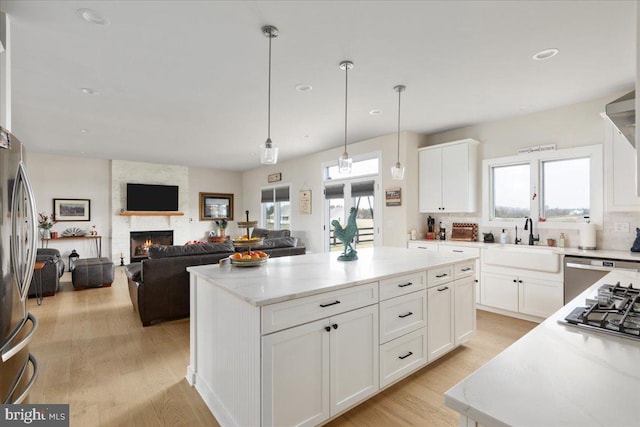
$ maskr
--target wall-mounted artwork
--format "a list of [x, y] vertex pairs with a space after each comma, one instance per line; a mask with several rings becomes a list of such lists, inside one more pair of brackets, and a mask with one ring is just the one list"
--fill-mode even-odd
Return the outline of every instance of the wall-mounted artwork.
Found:
[[233, 220], [233, 201], [234, 195], [226, 193], [207, 193], [199, 192], [199, 209], [200, 221], [209, 221], [225, 219], [228, 220]]
[[53, 209], [55, 221], [59, 222], [66, 221], [90, 221], [90, 199], [53, 199], [54, 205], [54, 209]]

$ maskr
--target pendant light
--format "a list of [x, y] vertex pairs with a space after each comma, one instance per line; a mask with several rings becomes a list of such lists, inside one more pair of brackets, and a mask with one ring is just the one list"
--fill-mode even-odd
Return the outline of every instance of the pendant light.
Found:
[[271, 45], [272, 39], [278, 36], [278, 29], [274, 26], [267, 25], [267, 26], [262, 27], [262, 34], [269, 39], [269, 50], [268, 83], [268, 136], [265, 142], [261, 147], [261, 164], [276, 164], [278, 155], [278, 147], [272, 143], [270, 136], [270, 118], [271, 96]]
[[340, 63], [340, 69], [345, 71], [345, 121], [344, 144], [344, 153], [339, 157], [338, 162], [338, 166], [340, 174], [350, 174], [352, 169], [352, 158], [349, 157], [347, 150], [347, 112], [348, 78], [348, 70], [353, 68], [353, 63], [350, 61], [344, 61]]
[[392, 180], [403, 180], [404, 176], [405, 168], [401, 164], [399, 160], [400, 150], [400, 115], [401, 97], [401, 93], [407, 88], [403, 85], [398, 85], [393, 88], [398, 94], [398, 117], [397, 140], [397, 161], [395, 165], [391, 169]]

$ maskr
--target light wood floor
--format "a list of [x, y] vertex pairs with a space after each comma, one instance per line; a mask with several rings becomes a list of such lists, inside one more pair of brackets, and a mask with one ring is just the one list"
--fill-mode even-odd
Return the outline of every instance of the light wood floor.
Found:
[[[39, 318], [40, 326], [30, 348], [40, 363], [40, 375], [30, 395], [30, 403], [70, 403], [70, 426], [218, 426], [216, 421], [198, 394], [184, 379], [189, 359], [189, 319], [165, 323], [143, 328], [130, 302], [125, 275], [118, 266], [113, 287], [73, 292], [71, 288], [69, 273], [65, 273], [62, 291], [52, 297], [45, 298], [43, 305], [37, 306], [35, 299], [29, 299], [29, 309]], [[478, 310], [478, 333], [470, 342], [334, 420], [328, 425], [335, 426], [458, 426], [458, 415], [443, 405], [443, 393], [533, 328], [535, 324]]]

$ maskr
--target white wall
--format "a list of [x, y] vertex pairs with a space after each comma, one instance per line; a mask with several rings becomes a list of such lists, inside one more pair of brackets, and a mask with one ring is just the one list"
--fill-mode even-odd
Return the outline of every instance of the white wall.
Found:
[[[53, 213], [53, 199], [57, 198], [78, 199], [90, 199], [90, 221], [57, 222], [51, 229], [60, 233], [68, 228], [75, 227], [88, 231], [92, 225], [96, 226], [98, 234], [102, 236], [102, 256], [109, 256], [111, 243], [110, 196], [109, 188], [111, 184], [109, 160], [54, 155], [37, 152], [27, 152], [27, 169], [35, 194], [37, 211], [48, 214]], [[76, 249], [82, 258], [96, 257], [94, 242], [87, 240], [51, 241], [49, 246], [59, 249], [65, 261], [72, 249]], [[28, 151], [28, 141], [23, 141], [25, 145]]]
[[188, 216], [189, 226], [189, 235], [192, 240], [206, 240], [210, 231], [217, 230], [214, 221], [199, 221], [199, 192], [212, 193], [229, 193], [234, 195], [234, 221], [229, 223], [227, 231], [230, 236], [235, 236], [240, 234], [234, 222], [244, 218], [244, 212], [242, 200], [242, 173], [238, 172], [231, 172], [200, 168], [189, 168], [189, 210], [184, 214]]
[[[322, 164], [327, 162], [336, 161], [343, 151], [343, 146], [291, 160], [280, 162], [276, 165], [262, 167], [243, 173], [243, 200], [245, 208], [250, 210], [251, 219], [259, 220], [261, 211], [260, 200], [260, 189], [268, 186], [267, 175], [278, 172], [282, 173], [282, 184], [291, 184], [291, 220], [292, 234], [303, 241], [310, 252], [323, 252], [323, 242], [324, 206]], [[386, 207], [383, 200], [382, 218], [375, 223], [382, 228], [383, 244], [389, 246], [406, 246], [406, 237], [409, 225], [408, 218], [415, 219], [417, 211], [417, 160], [414, 154], [419, 144], [424, 143], [423, 136], [405, 132], [401, 132], [401, 162], [407, 166], [404, 182], [392, 181], [389, 170], [396, 162], [397, 138], [396, 134], [383, 136], [360, 142], [348, 144], [348, 153], [352, 156], [378, 151], [382, 153], [381, 171], [382, 175], [380, 197], [384, 197], [384, 189], [402, 187], [402, 207]], [[299, 190], [312, 190], [312, 215], [303, 215], [299, 213]]]
[[0, 125], [11, 131], [11, 55], [10, 26], [9, 17], [4, 13], [0, 11], [0, 52], [0, 80]]

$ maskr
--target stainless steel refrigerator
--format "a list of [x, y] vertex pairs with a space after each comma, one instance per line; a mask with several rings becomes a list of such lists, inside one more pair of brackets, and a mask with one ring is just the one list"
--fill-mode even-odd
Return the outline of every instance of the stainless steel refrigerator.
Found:
[[38, 363], [29, 350], [29, 344], [38, 326], [37, 319], [27, 311], [27, 294], [34, 271], [38, 236], [36, 210], [33, 192], [27, 175], [20, 141], [0, 126], [0, 325], [0, 403], [11, 404], [24, 402], [38, 374]]

